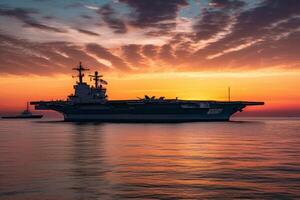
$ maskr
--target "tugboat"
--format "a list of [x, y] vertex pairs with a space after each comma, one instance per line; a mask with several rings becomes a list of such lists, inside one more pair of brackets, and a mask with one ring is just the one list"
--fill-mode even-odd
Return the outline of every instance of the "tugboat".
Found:
[[72, 68], [78, 72], [78, 80], [74, 86], [74, 94], [69, 95], [67, 100], [47, 101], [34, 101], [30, 103], [38, 110], [53, 110], [63, 114], [65, 121], [84, 121], [88, 122], [92, 121], [105, 122], [180, 122], [203, 121], [228, 121], [233, 114], [237, 112], [242, 112], [245, 107], [249, 106], [264, 105], [264, 102], [234, 101], [195, 100], [167, 99], [163, 97], [156, 98], [155, 96], [151, 97], [145, 95], [145, 98], [134, 99], [130, 100], [109, 100], [107, 95], [105, 86], [107, 83], [97, 71], [93, 75], [89, 75], [94, 82], [93, 87], [83, 81], [84, 73], [82, 72], [89, 70], [88, 68], [84, 68], [80, 62], [79, 67]]
[[30, 112], [29, 108], [29, 104], [27, 101], [27, 105], [26, 110], [24, 110], [21, 114], [13, 116], [2, 116], [3, 119], [20, 119], [18, 118], [25, 119], [29, 119], [33, 118], [38, 119], [43, 117], [43, 115], [37, 114], [32, 114], [32, 112]]

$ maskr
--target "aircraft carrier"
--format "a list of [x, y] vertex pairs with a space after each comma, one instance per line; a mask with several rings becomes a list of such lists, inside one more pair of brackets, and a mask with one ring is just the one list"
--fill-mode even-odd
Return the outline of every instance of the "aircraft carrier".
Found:
[[228, 121], [233, 114], [237, 112], [242, 112], [246, 106], [264, 105], [264, 102], [234, 101], [183, 100], [177, 98], [173, 99], [166, 99], [163, 97], [156, 98], [147, 96], [146, 94], [144, 98], [129, 100], [108, 100], [105, 86], [107, 83], [97, 71], [93, 75], [89, 75], [94, 82], [93, 87], [83, 81], [84, 71], [90, 70], [80, 64], [78, 67], [72, 69], [78, 71], [78, 80], [74, 86], [74, 94], [68, 96], [67, 100], [47, 101], [35, 101], [31, 102], [31, 105], [35, 105], [35, 110], [53, 110], [63, 114], [65, 121], [74, 121], [78, 122], [87, 121], [112, 122], [181, 122], [204, 121]]

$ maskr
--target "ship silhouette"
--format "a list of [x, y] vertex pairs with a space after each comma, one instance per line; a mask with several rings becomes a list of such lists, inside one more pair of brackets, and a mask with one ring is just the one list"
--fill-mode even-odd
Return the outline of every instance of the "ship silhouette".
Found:
[[72, 69], [78, 72], [78, 80], [74, 86], [74, 94], [68, 96], [67, 100], [47, 101], [34, 101], [30, 103], [38, 110], [53, 110], [63, 114], [65, 121], [89, 121], [112, 122], [180, 122], [203, 121], [228, 121], [233, 114], [237, 112], [242, 112], [246, 106], [264, 105], [264, 102], [232, 101], [182, 100], [177, 98], [173, 99], [167, 99], [164, 97], [160, 97], [156, 98], [155, 96], [150, 97], [146, 94], [145, 97], [132, 100], [109, 100], [107, 95], [105, 86], [107, 83], [97, 71], [93, 75], [89, 75], [94, 82], [93, 86], [88, 85], [87, 83], [83, 81], [84, 71], [88, 71], [89, 69], [82, 66], [81, 61], [77, 67]]
[[22, 113], [18, 115], [8, 116], [2, 116], [3, 119], [14, 119], [18, 118], [25, 119], [37, 118], [41, 118], [44, 116], [39, 114], [34, 114], [30, 111], [29, 107], [29, 103], [27, 101], [27, 105], [26, 108]]

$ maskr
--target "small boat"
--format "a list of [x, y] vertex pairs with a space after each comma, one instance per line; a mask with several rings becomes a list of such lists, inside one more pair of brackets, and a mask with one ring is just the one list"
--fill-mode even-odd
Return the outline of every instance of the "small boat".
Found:
[[35, 119], [39, 118], [38, 119], [43, 117], [43, 115], [37, 114], [32, 114], [32, 112], [30, 112], [29, 108], [29, 104], [27, 101], [27, 106], [26, 110], [24, 110], [21, 114], [12, 116], [2, 116], [3, 119], [14, 119], [18, 118], [27, 119], [35, 118]]

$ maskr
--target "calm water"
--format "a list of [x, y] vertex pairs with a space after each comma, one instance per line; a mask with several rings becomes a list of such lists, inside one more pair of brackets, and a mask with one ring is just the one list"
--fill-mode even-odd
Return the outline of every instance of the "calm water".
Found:
[[300, 199], [300, 119], [238, 119], [234, 122], [187, 123], [177, 124], [82, 124], [46, 121], [6, 120], [0, 120], [0, 199], [56, 199], [150, 199]]

